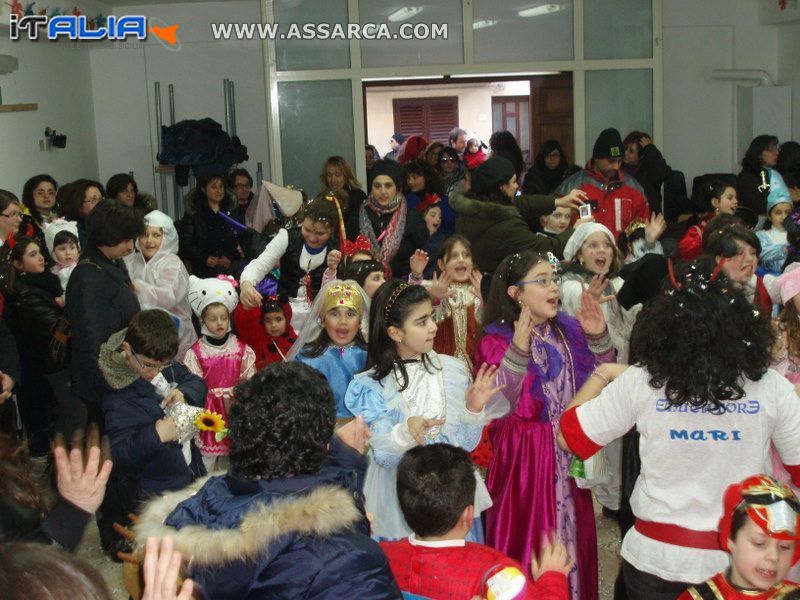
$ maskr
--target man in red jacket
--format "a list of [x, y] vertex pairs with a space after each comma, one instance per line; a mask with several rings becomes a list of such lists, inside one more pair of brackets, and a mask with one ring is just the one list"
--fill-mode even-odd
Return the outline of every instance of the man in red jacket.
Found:
[[477, 475], [466, 450], [445, 444], [414, 447], [405, 454], [398, 467], [397, 482], [398, 499], [406, 521], [414, 533], [406, 539], [381, 544], [401, 591], [427, 598], [497, 598], [567, 600], [569, 596], [566, 576], [573, 566], [562, 543], [556, 539], [543, 547], [540, 557], [533, 559], [529, 571], [514, 560], [487, 546], [465, 541], [475, 518], [473, 503]]
[[620, 134], [616, 129], [610, 128], [602, 131], [594, 144], [592, 156], [587, 167], [563, 181], [555, 193], [558, 197], [577, 187], [588, 194], [587, 202], [592, 208], [592, 214], [597, 222], [603, 224], [618, 237], [637, 216], [649, 222], [650, 212], [643, 188], [634, 178], [621, 172], [624, 153], [624, 148]]

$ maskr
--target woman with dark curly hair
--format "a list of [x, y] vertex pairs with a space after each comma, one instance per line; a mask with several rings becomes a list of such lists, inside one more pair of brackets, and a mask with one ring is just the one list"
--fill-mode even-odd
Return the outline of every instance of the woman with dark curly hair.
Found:
[[236, 388], [236, 400], [230, 411], [231, 449], [231, 469], [228, 474], [214, 477], [154, 501], [146, 507], [135, 530], [142, 546], [148, 537], [173, 537], [175, 547], [190, 562], [190, 575], [208, 597], [254, 598], [259, 597], [305, 598], [315, 597], [400, 598], [400, 594], [383, 553], [370, 536], [361, 498], [366, 461], [362, 453], [367, 440], [366, 428], [360, 418], [333, 432], [336, 414], [333, 395], [323, 375], [311, 367], [298, 362], [273, 363]]
[[58, 187], [56, 180], [48, 174], [40, 174], [28, 179], [24, 185], [22, 195], [22, 222], [19, 228], [20, 232], [27, 237], [33, 238], [40, 247], [44, 249], [45, 257], [48, 258], [44, 236], [44, 226], [55, 218], [59, 214], [57, 203], [56, 191]]
[[749, 301], [712, 260], [703, 260], [684, 265], [677, 276], [670, 274], [671, 288], [654, 297], [640, 312], [631, 339], [631, 354], [639, 360], [634, 366], [609, 364], [598, 366], [574, 398], [561, 420], [559, 444], [584, 460], [635, 426], [640, 435], [641, 470], [630, 502], [636, 521], [622, 542], [623, 576], [628, 598], [672, 599], [689, 587], [728, 567], [728, 556], [721, 551], [717, 527], [723, 510], [720, 499], [729, 483], [763, 471], [773, 444], [796, 486], [800, 483], [800, 400], [792, 384], [770, 367], [773, 335], [768, 321], [755, 315]]
[[523, 194], [552, 194], [565, 178], [580, 169], [571, 165], [560, 143], [554, 139], [550, 139], [544, 142], [532, 165], [525, 174], [522, 186]]
[[509, 160], [514, 166], [518, 181], [521, 180], [525, 163], [521, 149], [517, 140], [511, 132], [506, 130], [493, 132], [489, 140], [489, 146], [491, 150], [491, 156], [501, 156]]
[[434, 168], [428, 165], [426, 161], [420, 159], [403, 164], [403, 171], [404, 193], [409, 210], [414, 209], [419, 213], [423, 215], [430, 206], [436, 204], [441, 208], [442, 216], [442, 222], [439, 231], [446, 237], [455, 233], [455, 213], [449, 204], [442, 180]]

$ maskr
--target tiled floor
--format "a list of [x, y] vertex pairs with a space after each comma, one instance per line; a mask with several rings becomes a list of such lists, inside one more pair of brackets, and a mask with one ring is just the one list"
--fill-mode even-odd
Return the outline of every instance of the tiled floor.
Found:
[[[613, 588], [619, 564], [619, 554], [620, 540], [619, 531], [616, 523], [604, 517], [597, 512], [597, 522], [600, 570], [600, 600], [611, 600], [613, 593]], [[101, 551], [96, 528], [92, 522], [87, 530], [86, 534], [77, 554], [100, 571], [106, 579], [116, 599], [123, 600], [127, 599], [128, 595], [123, 585], [121, 565], [110, 560]]]

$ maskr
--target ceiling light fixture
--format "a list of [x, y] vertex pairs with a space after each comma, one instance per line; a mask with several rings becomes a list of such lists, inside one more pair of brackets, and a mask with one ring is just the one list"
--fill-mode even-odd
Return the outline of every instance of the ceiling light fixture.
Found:
[[388, 15], [387, 19], [391, 22], [399, 22], [407, 20], [417, 15], [423, 11], [423, 7], [417, 6], [412, 7], [403, 7], [399, 9]]
[[567, 7], [562, 4], [544, 4], [541, 5], [521, 10], [517, 13], [519, 17], [527, 18], [551, 14], [563, 10]]
[[489, 20], [481, 20], [473, 22], [473, 29], [477, 30], [490, 27], [497, 25], [499, 21], [495, 19], [491, 19]]

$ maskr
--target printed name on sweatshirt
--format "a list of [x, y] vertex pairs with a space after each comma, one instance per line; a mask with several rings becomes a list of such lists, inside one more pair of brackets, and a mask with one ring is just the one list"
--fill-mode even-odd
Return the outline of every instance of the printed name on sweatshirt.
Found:
[[[700, 408], [686, 404], [679, 406], [670, 406], [668, 399], [659, 399], [656, 403], [656, 411], [661, 413], [665, 412], [672, 413], [689, 413], [716, 414], [721, 416], [723, 413], [710, 406], [705, 406]], [[760, 404], [758, 400], [750, 400], [745, 402], [733, 401], [723, 401], [722, 405], [726, 414], [746, 414], [751, 415], [759, 413], [760, 409]]]

